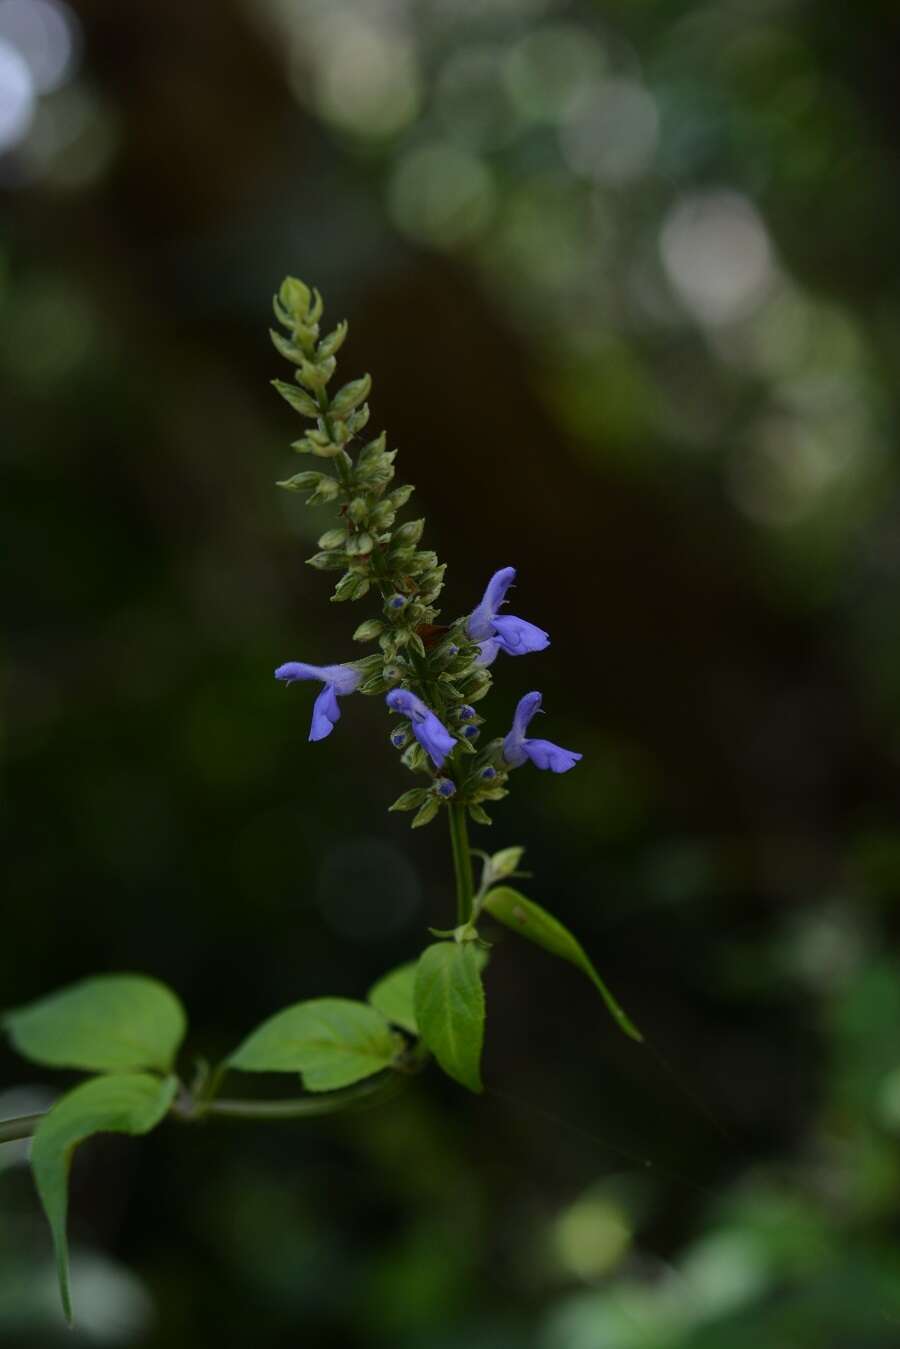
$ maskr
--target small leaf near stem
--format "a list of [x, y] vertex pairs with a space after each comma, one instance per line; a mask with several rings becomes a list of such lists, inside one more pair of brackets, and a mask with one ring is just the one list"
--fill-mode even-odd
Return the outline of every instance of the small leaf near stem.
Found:
[[624, 1033], [637, 1042], [643, 1042], [643, 1036], [631, 1020], [600, 976], [580, 943], [566, 927], [550, 913], [509, 886], [500, 886], [489, 891], [483, 901], [483, 906], [494, 918], [519, 934], [581, 970], [593, 983], [611, 1015]]

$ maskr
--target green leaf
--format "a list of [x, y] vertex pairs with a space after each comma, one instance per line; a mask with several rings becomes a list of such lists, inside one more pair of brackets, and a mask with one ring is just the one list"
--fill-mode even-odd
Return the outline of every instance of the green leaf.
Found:
[[4, 1014], [1, 1021], [17, 1050], [28, 1059], [47, 1066], [105, 1072], [117, 1072], [141, 1069], [169, 1070], [185, 1033], [186, 1019], [182, 1005], [172, 991], [154, 979], [138, 975], [102, 975], [82, 980], [46, 997]]
[[[283, 398], [297, 411], [310, 418], [317, 417], [319, 410], [317, 403], [309, 394], [295, 385], [279, 380], [272, 380], [272, 385]], [[290, 354], [277, 343], [280, 351], [292, 361], [302, 360], [302, 353]], [[289, 344], [285, 343], [285, 347], [289, 349]], [[276, 335], [272, 334], [274, 341]]]
[[228, 1059], [229, 1066], [242, 1071], [261, 1072], [300, 1072], [307, 1090], [328, 1091], [351, 1084], [391, 1066], [400, 1048], [397, 1039], [380, 1012], [363, 1003], [341, 998], [322, 998], [296, 1004], [279, 1012], [257, 1028]]
[[[298, 365], [304, 358], [304, 352], [292, 342], [270, 328], [269, 333], [272, 343], [284, 358]], [[307, 415], [315, 415], [315, 404], [313, 413]]]
[[322, 551], [305, 560], [307, 564], [315, 569], [324, 571], [331, 570], [343, 570], [346, 566], [347, 559], [342, 552], [330, 551]]
[[148, 1074], [100, 1076], [81, 1084], [62, 1097], [41, 1121], [34, 1135], [31, 1153], [31, 1164], [38, 1193], [51, 1228], [56, 1256], [61, 1297], [67, 1321], [72, 1322], [66, 1230], [68, 1199], [68, 1176], [75, 1147], [91, 1135], [108, 1131], [136, 1135], [146, 1134], [159, 1123], [170, 1107], [177, 1088], [175, 1077], [160, 1080]]
[[643, 1036], [632, 1022], [601, 978], [579, 942], [554, 916], [510, 887], [498, 887], [487, 894], [483, 907], [500, 922], [557, 956], [579, 968], [596, 987], [612, 1016], [627, 1035], [639, 1042], [643, 1042]]
[[335, 416], [342, 416], [350, 412], [366, 400], [371, 389], [372, 381], [370, 375], [366, 375], [343, 386], [336, 394], [331, 402], [329, 411]]
[[471, 942], [442, 941], [427, 947], [418, 961], [414, 992], [415, 1017], [424, 1041], [446, 1073], [474, 1092], [481, 1092], [480, 1063], [484, 1033], [485, 1005], [479, 970], [479, 960]]
[[357, 435], [367, 424], [370, 417], [369, 404], [365, 403], [347, 416], [346, 420], [346, 424], [348, 431], [351, 435]]
[[396, 510], [401, 509], [409, 500], [415, 490], [414, 486], [410, 484], [406, 484], [392, 490], [389, 497], [392, 507]]
[[348, 533], [345, 528], [340, 527], [330, 529], [322, 534], [318, 541], [318, 547], [326, 551], [330, 551], [344, 546], [348, 539]]
[[371, 553], [374, 547], [375, 542], [370, 532], [363, 531], [351, 536], [348, 540], [346, 548], [348, 554], [352, 556], [365, 556]]
[[289, 276], [283, 280], [279, 289], [278, 299], [289, 317], [288, 322], [295, 320], [299, 321], [309, 317], [310, 305], [312, 294], [309, 287], [299, 279]]
[[427, 788], [412, 788], [404, 793], [388, 808], [389, 812], [416, 810], [428, 796]]
[[414, 521], [408, 522], [399, 527], [394, 536], [394, 543], [401, 545], [417, 544], [421, 538], [424, 530], [425, 522], [424, 517]]
[[378, 638], [384, 633], [385, 627], [384, 623], [379, 619], [375, 618], [371, 618], [362, 622], [356, 629], [353, 634], [353, 641], [366, 642], [372, 641]]
[[415, 1012], [414, 993], [418, 961], [412, 961], [398, 967], [385, 975], [373, 985], [368, 994], [368, 1000], [387, 1020], [414, 1035], [419, 1034]]
[[326, 485], [326, 492], [330, 490], [326, 484], [336, 482], [329, 475], [314, 471], [305, 471], [296, 474], [285, 480], [277, 481], [275, 485], [285, 490], [299, 492], [312, 488], [317, 491], [321, 489], [323, 481]]
[[493, 854], [490, 858], [491, 869], [494, 875], [499, 876], [511, 875], [518, 867], [525, 850], [523, 846], [512, 846], [501, 850]]
[[331, 597], [332, 601], [341, 602], [357, 600], [365, 596], [369, 590], [370, 582], [363, 576], [356, 573], [348, 572], [339, 580]]
[[411, 823], [411, 828], [417, 828], [425, 826], [433, 820], [439, 811], [441, 803], [440, 799], [434, 796], [429, 796], [418, 810]]
[[320, 358], [335, 355], [345, 340], [348, 330], [348, 325], [346, 321], [341, 321], [333, 331], [328, 334], [318, 343], [317, 354]]

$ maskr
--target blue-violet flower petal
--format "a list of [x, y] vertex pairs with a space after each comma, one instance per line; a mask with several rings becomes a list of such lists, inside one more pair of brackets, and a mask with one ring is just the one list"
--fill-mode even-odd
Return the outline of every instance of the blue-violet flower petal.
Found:
[[309, 679], [322, 681], [324, 688], [315, 700], [309, 736], [310, 741], [318, 741], [328, 736], [341, 714], [337, 698], [357, 690], [362, 678], [360, 671], [350, 664], [340, 664], [322, 667], [300, 662], [289, 662], [277, 667], [275, 677], [286, 684]]
[[568, 771], [583, 757], [580, 753], [568, 750], [542, 739], [533, 739], [526, 736], [528, 725], [541, 707], [541, 693], [534, 691], [527, 694], [520, 700], [514, 715], [512, 728], [504, 740], [503, 753], [506, 763], [512, 768], [522, 766], [528, 759], [538, 768], [560, 773]]
[[442, 767], [446, 757], [455, 746], [456, 741], [436, 715], [422, 700], [409, 690], [402, 688], [397, 688], [390, 691], [386, 696], [387, 705], [394, 711], [401, 713], [409, 718], [413, 734], [431, 758], [437, 768]]

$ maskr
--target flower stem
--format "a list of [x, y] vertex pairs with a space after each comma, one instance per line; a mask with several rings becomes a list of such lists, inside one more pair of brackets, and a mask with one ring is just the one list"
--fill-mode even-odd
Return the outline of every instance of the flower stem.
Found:
[[449, 804], [448, 815], [456, 881], [457, 901], [457, 921], [459, 925], [467, 924], [471, 920], [473, 899], [473, 880], [471, 856], [468, 839], [465, 805], [454, 802]]
[[[194, 1099], [186, 1090], [182, 1090], [170, 1112], [171, 1117], [185, 1123], [192, 1123], [209, 1116], [218, 1116], [275, 1121], [285, 1119], [320, 1116], [383, 1103], [392, 1098], [404, 1088], [414, 1073], [421, 1071], [427, 1056], [422, 1050], [411, 1050], [405, 1067], [402, 1063], [398, 1071], [385, 1073], [347, 1088], [299, 1098], [276, 1101], [245, 1099]], [[34, 1114], [0, 1121], [0, 1144], [32, 1137], [45, 1114]]]
[[218, 1116], [266, 1120], [288, 1119], [324, 1115], [347, 1110], [363, 1105], [381, 1104], [402, 1090], [409, 1078], [398, 1073], [391, 1072], [376, 1078], [368, 1079], [345, 1089], [304, 1097], [279, 1101], [216, 1099], [202, 1105], [193, 1117]]
[[29, 1115], [0, 1121], [0, 1144], [7, 1142], [24, 1139], [32, 1136], [36, 1130], [38, 1125], [43, 1117], [42, 1113]]

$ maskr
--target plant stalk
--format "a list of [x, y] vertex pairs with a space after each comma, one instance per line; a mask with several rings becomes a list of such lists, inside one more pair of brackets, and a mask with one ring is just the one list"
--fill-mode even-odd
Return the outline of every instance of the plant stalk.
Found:
[[226, 1099], [218, 1098], [203, 1105], [192, 1118], [197, 1119], [211, 1115], [250, 1119], [269, 1120], [289, 1119], [325, 1115], [344, 1111], [365, 1105], [379, 1104], [399, 1093], [409, 1079], [400, 1074], [392, 1072], [385, 1077], [370, 1079], [339, 1091], [332, 1091], [300, 1098], [277, 1101]]
[[473, 909], [473, 894], [474, 890], [471, 855], [469, 847], [465, 805], [452, 801], [448, 808], [448, 815], [456, 881], [457, 903], [457, 921], [460, 926], [467, 924], [471, 921]]
[[39, 1113], [0, 1121], [0, 1144], [27, 1138], [33, 1135], [44, 1115]]
[[[407, 1073], [395, 1072], [356, 1084], [346, 1089], [301, 1098], [278, 1101], [217, 1099], [192, 1101], [186, 1095], [171, 1113], [172, 1117], [184, 1122], [194, 1122], [210, 1115], [263, 1120], [277, 1120], [327, 1115], [367, 1105], [379, 1104], [395, 1096], [409, 1082], [409, 1074], [421, 1066], [414, 1062]], [[32, 1137], [45, 1114], [39, 1113], [0, 1121], [0, 1144]]]

